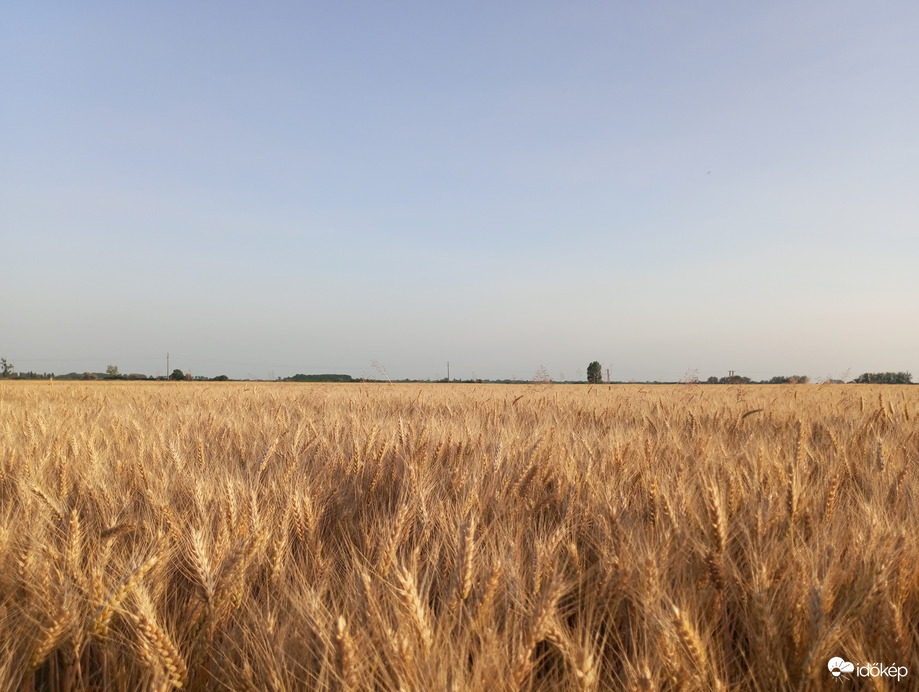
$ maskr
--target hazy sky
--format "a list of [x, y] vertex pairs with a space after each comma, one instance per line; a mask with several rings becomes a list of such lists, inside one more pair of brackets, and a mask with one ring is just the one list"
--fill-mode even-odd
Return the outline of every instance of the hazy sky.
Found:
[[122, 372], [165, 373], [166, 365], [206, 376], [265, 377], [327, 372], [376, 377], [375, 361], [394, 379], [451, 376], [530, 379], [542, 365], [552, 378], [585, 379], [587, 363], [598, 359], [615, 379], [678, 379], [695, 370], [702, 377], [734, 371], [758, 379], [780, 374], [853, 377], [865, 371], [909, 370], [919, 378], [919, 5], [909, 1], [563, 2], [32, 2], [13, 0], [0, 9], [0, 351], [20, 371], [99, 371], [114, 363]]

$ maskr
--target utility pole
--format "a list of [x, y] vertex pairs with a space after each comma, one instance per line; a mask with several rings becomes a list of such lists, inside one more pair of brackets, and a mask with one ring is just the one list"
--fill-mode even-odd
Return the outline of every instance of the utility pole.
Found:
[[447, 377], [446, 381], [449, 382], [450, 380], [450, 364], [448, 360], [447, 363]]
[[169, 354], [167, 351], [166, 358], [166, 379], [170, 378], [169, 377]]
[[610, 373], [609, 368], [606, 369], [607, 379], [607, 384], [611, 383], [610, 382]]

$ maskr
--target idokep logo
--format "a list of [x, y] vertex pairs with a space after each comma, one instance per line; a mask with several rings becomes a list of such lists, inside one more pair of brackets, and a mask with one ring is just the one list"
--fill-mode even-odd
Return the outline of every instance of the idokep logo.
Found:
[[854, 664], [839, 657], [833, 657], [828, 663], [828, 668], [836, 680], [850, 679], [846, 673], [853, 673], [858, 677], [886, 677], [895, 678], [899, 681], [908, 676], [908, 667], [895, 665], [887, 666], [881, 663], [863, 664]]
[[[854, 664], [839, 657], [833, 657], [828, 663], [828, 667], [834, 678], [838, 678], [845, 673], [852, 673], [855, 669]], [[842, 676], [846, 678], [848, 676]]]

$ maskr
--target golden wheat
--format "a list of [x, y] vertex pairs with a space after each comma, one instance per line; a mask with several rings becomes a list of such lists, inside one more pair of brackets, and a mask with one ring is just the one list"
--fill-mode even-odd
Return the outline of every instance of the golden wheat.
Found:
[[704, 690], [824, 689], [829, 683], [828, 657], [896, 663], [919, 675], [919, 553], [912, 547], [919, 528], [916, 410], [919, 388], [873, 386], [684, 386], [310, 385], [243, 383], [55, 383], [55, 387], [0, 382], [0, 686], [12, 689], [209, 689]]

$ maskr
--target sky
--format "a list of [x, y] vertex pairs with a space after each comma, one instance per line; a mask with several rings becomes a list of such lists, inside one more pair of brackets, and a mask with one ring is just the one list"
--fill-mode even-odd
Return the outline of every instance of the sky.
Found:
[[98, 372], [113, 364], [123, 373], [166, 374], [166, 365], [197, 375], [271, 379], [300, 373], [424, 379], [452, 378], [585, 379], [587, 364], [598, 359], [613, 380], [676, 380], [735, 372], [756, 379], [795, 374], [850, 379], [866, 371], [919, 371], [919, 2], [909, 1], [664, 1], [272, 2], [13, 2], [0, 10], [0, 354], [22, 372]]

